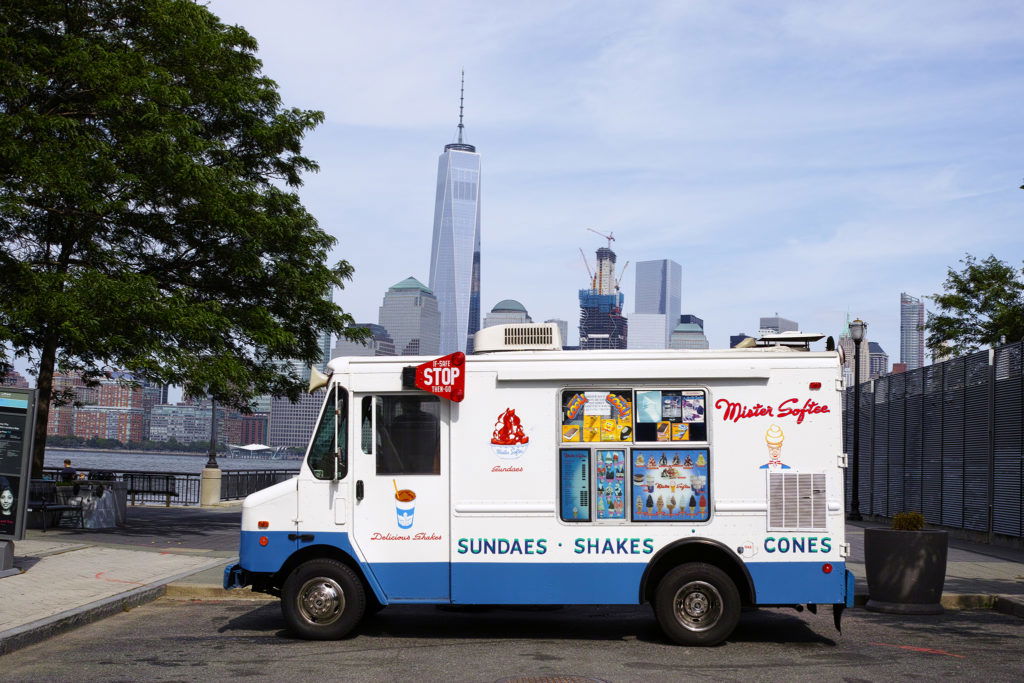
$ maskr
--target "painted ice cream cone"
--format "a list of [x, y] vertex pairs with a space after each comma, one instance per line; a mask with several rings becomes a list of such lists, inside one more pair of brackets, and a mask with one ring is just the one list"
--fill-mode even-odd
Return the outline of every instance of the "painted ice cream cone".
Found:
[[776, 461], [780, 459], [782, 445], [785, 437], [783, 431], [778, 425], [772, 424], [766, 432], [765, 438], [769, 453], [769, 456], [772, 461]]

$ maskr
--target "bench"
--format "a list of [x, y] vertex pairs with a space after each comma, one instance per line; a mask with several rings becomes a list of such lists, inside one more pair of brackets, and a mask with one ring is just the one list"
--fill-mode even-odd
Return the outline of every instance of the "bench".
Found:
[[77, 520], [78, 528], [84, 528], [84, 521], [83, 508], [81, 500], [76, 503], [68, 502], [68, 498], [77, 494], [79, 487], [75, 485], [65, 486], [58, 486], [56, 482], [47, 480], [31, 480], [29, 486], [28, 502], [27, 507], [29, 512], [37, 511], [41, 512], [43, 533], [46, 531], [48, 519], [53, 512], [58, 513], [57, 527], [63, 522], [65, 516], [69, 513], [73, 521]]
[[171, 497], [177, 497], [177, 479], [175, 475], [140, 473], [123, 473], [123, 480], [126, 484], [127, 492], [131, 500], [131, 504], [135, 506], [135, 498], [137, 494], [156, 495], [162, 495], [166, 497], [166, 506], [170, 507]]

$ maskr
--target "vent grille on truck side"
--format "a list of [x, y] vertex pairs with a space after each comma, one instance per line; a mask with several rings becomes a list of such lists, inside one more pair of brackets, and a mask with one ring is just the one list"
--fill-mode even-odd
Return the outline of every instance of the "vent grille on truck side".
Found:
[[768, 530], [827, 530], [826, 514], [827, 506], [825, 485], [826, 479], [823, 473], [768, 472], [769, 517], [768, 522]]

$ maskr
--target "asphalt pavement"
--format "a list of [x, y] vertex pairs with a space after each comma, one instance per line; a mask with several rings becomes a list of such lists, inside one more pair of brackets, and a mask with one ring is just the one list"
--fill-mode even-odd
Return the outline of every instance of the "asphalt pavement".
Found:
[[[27, 539], [15, 543], [15, 566], [23, 572], [0, 580], [0, 654], [10, 652], [128, 609], [163, 597], [217, 604], [221, 601], [250, 601], [241, 608], [253, 610], [252, 601], [276, 601], [248, 590], [225, 591], [221, 586], [224, 567], [236, 559], [241, 509], [241, 503], [230, 503], [210, 508], [160, 507], [130, 507], [127, 526], [105, 530], [57, 529], [29, 531]], [[943, 605], [951, 609], [994, 609], [1024, 617], [1024, 551], [966, 543], [951, 538]], [[858, 602], [866, 598], [863, 564], [863, 528], [869, 524], [848, 525], [847, 536], [853, 548], [849, 566], [858, 578]]]

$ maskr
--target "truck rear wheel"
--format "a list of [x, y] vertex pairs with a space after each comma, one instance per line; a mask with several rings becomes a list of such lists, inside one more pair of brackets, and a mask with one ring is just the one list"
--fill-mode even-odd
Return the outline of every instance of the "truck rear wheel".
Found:
[[342, 638], [347, 635], [357, 626], [365, 611], [366, 597], [362, 582], [350, 568], [337, 560], [321, 558], [307, 561], [295, 568], [284, 582], [281, 598], [282, 612], [289, 629], [301, 638], [316, 640], [329, 640]]
[[668, 572], [658, 584], [655, 595], [655, 614], [664, 632], [668, 638], [678, 644], [706, 646], [717, 645], [731, 635], [738, 622], [741, 610], [741, 602], [738, 590], [729, 576], [719, 568], [705, 563], [689, 563], [676, 567]]

